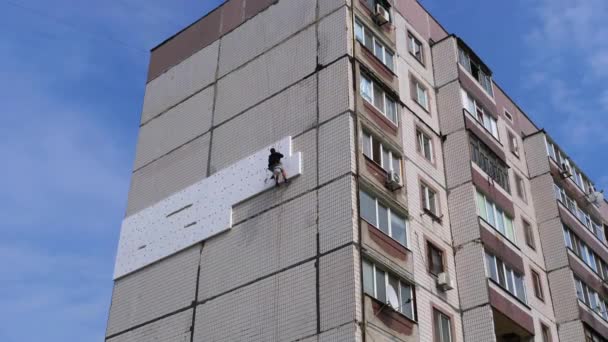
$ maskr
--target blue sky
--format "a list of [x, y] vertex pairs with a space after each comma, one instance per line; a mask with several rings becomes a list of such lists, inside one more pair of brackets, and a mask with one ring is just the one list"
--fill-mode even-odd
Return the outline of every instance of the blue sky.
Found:
[[[219, 4], [221, 0], [115, 0], [106, 2], [87, 0], [0, 0], [0, 73], [1, 77], [0, 154], [3, 158], [0, 203], [0, 260], [4, 261], [0, 269], [0, 340], [5, 342], [22, 341], [102, 341], [111, 294], [113, 264], [121, 220], [124, 214], [145, 83], [149, 49]], [[608, 2], [601, 0], [518, 0], [511, 1], [450, 0], [422, 0], [447, 29], [463, 37], [492, 68], [499, 83], [541, 127], [545, 127], [601, 187], [608, 188], [608, 174], [604, 168], [608, 153], [608, 86], [608, 21]]]

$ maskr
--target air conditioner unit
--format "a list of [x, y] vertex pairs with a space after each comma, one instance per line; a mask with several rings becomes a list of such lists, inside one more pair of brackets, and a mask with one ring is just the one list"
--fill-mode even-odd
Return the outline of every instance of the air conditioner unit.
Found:
[[590, 202], [595, 205], [599, 205], [604, 200], [604, 196], [603, 191], [597, 191], [593, 189], [587, 196], [587, 200]]
[[437, 286], [441, 291], [445, 291], [453, 289], [453, 284], [451, 279], [448, 273], [446, 272], [439, 273], [439, 274], [437, 278]]
[[375, 12], [374, 15], [374, 19], [378, 25], [382, 26], [390, 21], [390, 14], [388, 10], [381, 5], [380, 4], [376, 4]]
[[565, 179], [566, 178], [572, 177], [572, 173], [571, 169], [569, 165], [565, 163], [562, 163], [561, 167], [562, 171], [562, 175]]
[[386, 182], [386, 186], [392, 191], [394, 191], [400, 188], [401, 188], [401, 182], [400, 175], [396, 172], [388, 172]]

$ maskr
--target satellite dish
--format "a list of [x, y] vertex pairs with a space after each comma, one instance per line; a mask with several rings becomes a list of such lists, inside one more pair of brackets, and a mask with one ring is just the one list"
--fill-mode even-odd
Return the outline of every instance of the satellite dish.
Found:
[[398, 310], [399, 306], [399, 299], [397, 294], [394, 288], [389, 286], [387, 289], [387, 304], [391, 306], [393, 309]]

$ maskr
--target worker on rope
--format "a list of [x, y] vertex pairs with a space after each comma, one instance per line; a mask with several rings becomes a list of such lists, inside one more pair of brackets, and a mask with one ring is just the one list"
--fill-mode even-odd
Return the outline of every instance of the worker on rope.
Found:
[[289, 182], [286, 172], [281, 162], [281, 160], [284, 156], [273, 148], [270, 149], [270, 154], [268, 158], [268, 169], [273, 173], [273, 177], [275, 181], [276, 186], [279, 186], [279, 176], [282, 175], [284, 183], [288, 184]]

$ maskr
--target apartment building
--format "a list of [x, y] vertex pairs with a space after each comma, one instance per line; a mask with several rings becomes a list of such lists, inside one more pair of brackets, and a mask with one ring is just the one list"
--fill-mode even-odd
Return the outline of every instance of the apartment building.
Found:
[[[492, 71], [462, 39], [446, 31], [416, 0], [230, 0], [152, 50], [128, 204], [121, 231], [114, 276], [115, 282], [105, 341], [487, 341], [606, 341], [608, 337], [608, 205], [574, 161], [514, 103], [492, 79]], [[270, 147], [282, 152], [291, 184], [275, 187], [266, 168]]]

